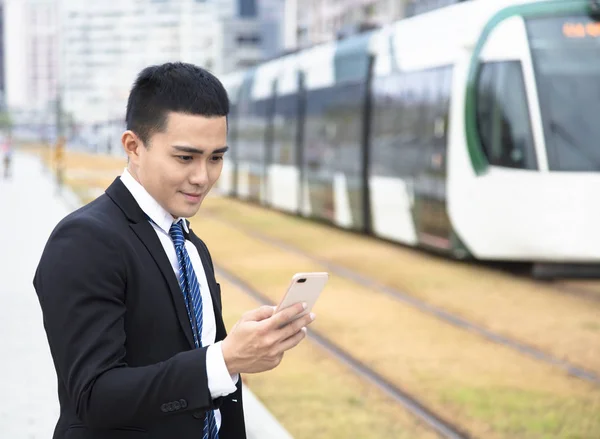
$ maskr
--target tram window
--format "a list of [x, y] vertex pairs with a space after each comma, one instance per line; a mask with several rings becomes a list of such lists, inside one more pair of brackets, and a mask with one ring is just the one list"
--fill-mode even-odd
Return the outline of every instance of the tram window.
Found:
[[416, 141], [419, 127], [418, 120], [417, 95], [413, 92], [414, 76], [406, 73], [401, 73], [384, 77], [378, 77], [374, 78], [372, 87], [373, 99], [371, 126], [371, 154], [370, 171], [372, 175], [385, 176], [401, 176], [410, 175], [414, 160], [411, 160], [412, 152], [418, 148]]
[[418, 142], [420, 130], [421, 109], [423, 98], [424, 80], [422, 74], [415, 73], [411, 73], [405, 76], [404, 82], [405, 88], [406, 86], [407, 105], [403, 127], [406, 133], [405, 139], [405, 143], [409, 143], [413, 144]]
[[238, 107], [239, 109], [238, 128], [237, 132], [239, 143], [245, 146], [239, 150], [238, 159], [242, 161], [261, 163], [265, 160], [264, 151], [265, 134], [267, 126], [267, 111], [269, 103], [268, 100], [262, 100], [256, 101], [248, 99], [241, 101]]
[[298, 112], [298, 94], [289, 94], [291, 95], [277, 96], [275, 103], [275, 108], [273, 122], [273, 155], [272, 157], [273, 163], [288, 165], [292, 165], [296, 163], [296, 150], [297, 134]]
[[347, 83], [307, 92], [304, 152], [305, 160], [310, 169], [329, 169], [356, 175], [360, 174], [362, 167], [362, 138], [364, 95], [365, 83]]
[[441, 148], [445, 147], [451, 85], [452, 67], [445, 66], [421, 71], [401, 72], [385, 77], [375, 77], [373, 81], [373, 105], [371, 139], [371, 175], [394, 176], [409, 176], [414, 175], [429, 164], [428, 147]]
[[536, 169], [537, 167], [524, 81], [520, 62], [516, 61], [492, 62], [481, 64], [477, 87], [477, 127], [484, 151], [491, 165], [513, 168], [526, 169]]
[[372, 91], [371, 140], [371, 152], [370, 171], [373, 175], [384, 176], [398, 175], [395, 163], [398, 155], [398, 146], [401, 142], [399, 125], [403, 119], [403, 106], [404, 102], [402, 84], [398, 76], [388, 76], [373, 78]]
[[434, 115], [434, 120], [429, 122], [433, 124], [434, 137], [434, 144], [438, 147], [446, 146], [449, 117], [449, 112], [451, 89], [452, 73], [452, 69], [448, 67], [438, 69], [438, 76], [437, 80], [439, 85], [437, 98], [435, 103], [436, 107]]
[[546, 144], [549, 171], [585, 172], [600, 172], [600, 151], [597, 140], [600, 136], [600, 125], [597, 121], [600, 109], [600, 23], [593, 17], [584, 15], [564, 16], [537, 17], [526, 20], [535, 73]]
[[433, 143], [434, 135], [434, 124], [437, 100], [442, 83], [440, 81], [440, 76], [438, 71], [431, 71], [423, 72], [423, 86], [421, 98], [421, 103], [420, 116], [422, 129], [421, 132], [421, 140], [424, 145], [430, 145]]

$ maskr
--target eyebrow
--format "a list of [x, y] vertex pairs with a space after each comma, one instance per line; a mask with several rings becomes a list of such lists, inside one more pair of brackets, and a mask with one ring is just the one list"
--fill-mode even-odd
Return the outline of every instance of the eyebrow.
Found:
[[[198, 148], [186, 146], [180, 146], [174, 145], [173, 149], [180, 152], [193, 153], [200, 154], [204, 154], [204, 150]], [[225, 153], [229, 148], [230, 147], [227, 146], [214, 150], [211, 154]]]

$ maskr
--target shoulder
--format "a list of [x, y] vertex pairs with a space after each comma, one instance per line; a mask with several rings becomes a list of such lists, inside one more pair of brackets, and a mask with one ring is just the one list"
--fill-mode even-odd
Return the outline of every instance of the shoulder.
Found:
[[63, 218], [54, 228], [50, 234], [38, 260], [35, 279], [62, 276], [93, 276], [89, 273], [106, 276], [113, 275], [125, 278], [125, 266], [124, 241], [122, 236], [116, 230], [105, 209], [97, 206], [102, 200], [97, 200], [74, 211]]
[[[121, 294], [127, 281], [127, 268], [122, 242], [118, 235], [100, 219], [90, 214], [83, 208], [71, 213], [58, 223], [52, 232], [43, 250], [33, 277], [33, 283], [39, 298], [61, 300], [74, 292], [91, 291], [116, 292]], [[106, 289], [108, 285], [117, 289]]]
[[63, 218], [55, 227], [49, 237], [46, 245], [45, 252], [54, 249], [71, 253], [75, 252], [106, 251], [116, 250], [120, 246], [119, 237], [115, 229], [115, 213], [107, 210], [106, 202], [102, 196], [92, 202], [75, 210]]

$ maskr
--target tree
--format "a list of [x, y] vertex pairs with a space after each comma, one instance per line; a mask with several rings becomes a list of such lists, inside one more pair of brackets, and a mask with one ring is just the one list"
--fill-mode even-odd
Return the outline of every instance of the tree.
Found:
[[0, 114], [0, 130], [10, 133], [12, 130], [13, 124], [12, 119], [9, 112], [7, 111], [1, 111]]

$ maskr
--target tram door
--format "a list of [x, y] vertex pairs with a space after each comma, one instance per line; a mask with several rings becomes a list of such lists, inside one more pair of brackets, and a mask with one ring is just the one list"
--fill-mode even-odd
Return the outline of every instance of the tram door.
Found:
[[443, 250], [451, 250], [451, 227], [447, 211], [446, 198], [447, 166], [447, 135], [451, 82], [451, 68], [444, 67], [429, 70], [423, 73], [420, 83], [418, 97], [420, 116], [420, 146], [419, 163], [414, 182], [414, 217], [419, 243], [425, 246]]

